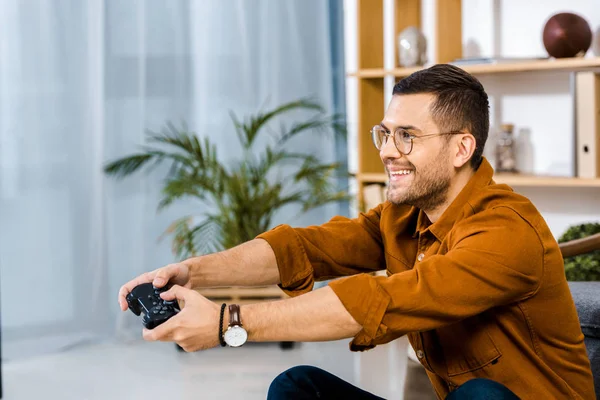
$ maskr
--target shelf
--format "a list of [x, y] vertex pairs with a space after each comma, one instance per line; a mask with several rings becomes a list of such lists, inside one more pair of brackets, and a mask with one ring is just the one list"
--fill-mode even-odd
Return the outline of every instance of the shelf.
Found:
[[355, 177], [360, 181], [364, 183], [387, 183], [388, 179], [387, 174], [383, 173], [363, 173], [361, 174], [356, 174]]
[[[588, 179], [564, 177], [540, 176], [520, 174], [505, 174], [503, 173], [494, 175], [494, 180], [498, 183], [503, 183], [511, 186], [548, 187], [600, 187], [600, 179]], [[356, 175], [357, 179], [363, 183], [387, 183], [387, 175], [383, 173], [365, 173]]]
[[[459, 67], [472, 74], [476, 75], [542, 71], [570, 71], [591, 70], [597, 68], [600, 70], [600, 57], [594, 57], [592, 58], [568, 58], [504, 63], [490, 64], [466, 65], [458, 65]], [[347, 75], [362, 78], [382, 78], [386, 76], [394, 76], [400, 78], [405, 77], [425, 67], [417, 67], [413, 68], [381, 69], [363, 69]]]
[[499, 174], [494, 175], [494, 180], [498, 183], [504, 183], [513, 186], [547, 187], [600, 187], [600, 179], [589, 179], [566, 177], [542, 176], [514, 174]]

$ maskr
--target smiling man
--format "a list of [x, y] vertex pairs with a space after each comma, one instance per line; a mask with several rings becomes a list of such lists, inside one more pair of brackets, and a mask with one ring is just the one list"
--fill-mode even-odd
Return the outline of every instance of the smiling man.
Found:
[[[174, 285], [162, 298], [185, 300], [185, 308], [175, 317], [144, 335], [147, 340], [175, 341], [189, 352], [221, 345], [240, 346], [246, 341], [320, 341], [352, 338], [350, 350], [362, 351], [407, 335], [440, 399], [594, 399], [593, 379], [577, 315], [565, 277], [561, 252], [545, 221], [528, 199], [493, 181], [493, 169], [482, 155], [489, 128], [489, 100], [480, 82], [462, 70], [449, 65], [436, 65], [401, 80], [394, 88], [393, 96], [382, 121], [373, 127], [371, 135], [389, 176], [387, 201], [353, 219], [337, 217], [320, 226], [296, 229], [283, 224], [236, 248], [170, 265], [143, 275], [122, 286], [119, 297], [122, 310], [128, 309], [124, 297], [138, 284], [152, 281], [155, 286]], [[301, 365], [282, 373], [272, 382], [267, 399], [373, 399], [378, 398], [322, 370]], [[221, 308], [190, 289], [203, 286], [279, 284], [292, 298], [276, 302]], [[323, 288], [312, 291], [314, 281], [336, 278]], [[385, 270], [388, 276], [375, 276], [369, 272]]]

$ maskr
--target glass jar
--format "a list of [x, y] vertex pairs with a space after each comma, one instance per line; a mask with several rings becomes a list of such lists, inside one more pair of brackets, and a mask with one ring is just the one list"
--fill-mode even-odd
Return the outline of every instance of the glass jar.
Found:
[[501, 124], [500, 131], [496, 143], [496, 166], [495, 168], [496, 172], [507, 172], [514, 173], [518, 172], [516, 166], [515, 140], [513, 136], [514, 124]]

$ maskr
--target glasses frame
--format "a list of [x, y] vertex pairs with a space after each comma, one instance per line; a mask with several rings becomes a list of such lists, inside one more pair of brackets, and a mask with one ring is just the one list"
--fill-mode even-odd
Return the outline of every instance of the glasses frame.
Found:
[[[372, 127], [370, 132], [373, 144], [380, 151], [387, 142], [388, 138], [392, 137], [394, 145], [398, 152], [404, 155], [408, 155], [411, 153], [414, 146], [414, 139], [418, 139], [430, 137], [449, 135], [460, 134], [465, 133], [460, 131], [454, 131], [421, 135], [418, 136], [410, 133], [407, 129], [397, 128], [393, 133], [388, 130], [381, 125], [376, 125]], [[399, 132], [406, 132], [409, 134], [410, 144], [410, 148], [408, 152], [401, 151], [396, 140], [397, 134]], [[375, 131], [380, 130], [384, 131], [385, 135], [385, 142], [382, 142], [381, 147], [378, 147], [375, 138]], [[409, 142], [403, 142], [407, 144]]]

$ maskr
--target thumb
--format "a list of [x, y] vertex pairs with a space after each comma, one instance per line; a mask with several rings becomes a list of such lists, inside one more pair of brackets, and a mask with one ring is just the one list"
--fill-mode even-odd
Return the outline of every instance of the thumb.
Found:
[[183, 287], [179, 285], [174, 285], [167, 291], [163, 292], [160, 296], [165, 300], [170, 301], [175, 299], [180, 300], [186, 301], [190, 296], [192, 290]]

